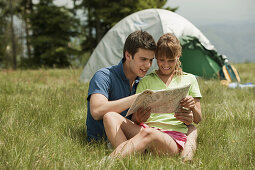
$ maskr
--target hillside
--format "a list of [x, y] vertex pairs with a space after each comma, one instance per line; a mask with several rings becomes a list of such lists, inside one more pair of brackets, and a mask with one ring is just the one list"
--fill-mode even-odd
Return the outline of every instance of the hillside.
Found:
[[255, 23], [235, 24], [229, 24], [224, 24], [212, 25], [208, 25], [198, 26], [198, 27], [202, 32], [210, 41], [215, 47], [219, 53], [224, 54], [228, 57], [231, 62], [239, 63], [248, 62], [255, 62], [255, 40], [254, 42], [255, 34]]

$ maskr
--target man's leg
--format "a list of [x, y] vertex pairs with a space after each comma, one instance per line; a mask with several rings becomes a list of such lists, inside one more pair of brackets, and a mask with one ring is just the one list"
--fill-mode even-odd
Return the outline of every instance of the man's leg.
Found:
[[115, 148], [122, 143], [126, 141], [131, 138], [137, 134], [138, 134], [141, 129], [141, 127], [130, 120], [115, 112], [108, 112], [108, 113], [104, 115], [103, 120], [104, 125], [106, 134], [108, 139], [113, 146]]
[[141, 153], [145, 151], [145, 149], [149, 149], [153, 151], [154, 153], [159, 154], [165, 154], [174, 155], [179, 153], [179, 150], [177, 145], [175, 141], [168, 135], [155, 129], [149, 128], [143, 128], [139, 133], [129, 140], [126, 141], [122, 143], [112, 152], [110, 156], [113, 157], [124, 157], [132, 154], [137, 152]]
[[187, 139], [187, 143], [186, 141], [183, 151], [181, 152], [181, 156], [185, 162], [186, 161], [192, 160], [193, 157], [195, 153], [197, 145], [196, 146], [197, 136], [197, 128], [193, 125], [188, 125]]

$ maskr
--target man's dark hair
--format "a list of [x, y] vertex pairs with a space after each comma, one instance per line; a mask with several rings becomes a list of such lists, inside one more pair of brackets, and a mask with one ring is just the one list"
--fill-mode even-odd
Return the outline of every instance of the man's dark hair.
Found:
[[127, 38], [124, 45], [123, 54], [123, 63], [126, 60], [125, 55], [126, 50], [128, 52], [132, 55], [132, 59], [133, 58], [135, 54], [138, 50], [139, 48], [149, 50], [155, 51], [156, 49], [156, 44], [153, 38], [148, 32], [140, 30], [139, 30], [130, 34]]

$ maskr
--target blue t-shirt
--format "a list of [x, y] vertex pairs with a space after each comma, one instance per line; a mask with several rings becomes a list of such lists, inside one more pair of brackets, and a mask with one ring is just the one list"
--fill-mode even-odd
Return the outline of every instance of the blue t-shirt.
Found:
[[[130, 96], [130, 95], [135, 94], [136, 88], [140, 78], [137, 77], [131, 90], [130, 88], [129, 81], [126, 77], [123, 70], [123, 64], [121, 60], [120, 63], [117, 65], [105, 68], [98, 70], [92, 78], [89, 85], [87, 103], [87, 118], [86, 122], [87, 128], [87, 133], [88, 141], [91, 141], [92, 139], [96, 140], [100, 140], [104, 137], [106, 137], [102, 120], [94, 120], [91, 114], [90, 109], [90, 98], [92, 94], [98, 93], [104, 95], [110, 101], [118, 100], [119, 99]], [[127, 109], [120, 114], [124, 117], [127, 111]]]

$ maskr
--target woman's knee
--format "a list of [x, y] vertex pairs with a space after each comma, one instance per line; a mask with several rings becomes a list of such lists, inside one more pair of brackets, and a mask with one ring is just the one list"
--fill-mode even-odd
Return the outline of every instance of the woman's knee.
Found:
[[140, 132], [140, 134], [143, 140], [144, 139], [145, 141], [152, 142], [157, 139], [156, 136], [155, 130], [150, 128], [143, 128]]
[[192, 135], [197, 136], [197, 128], [193, 125], [188, 125], [188, 130], [187, 134], [188, 136]]
[[193, 125], [191, 124], [187, 126], [190, 131], [193, 131], [198, 129]]
[[113, 124], [120, 123], [122, 118], [123, 117], [119, 114], [115, 112], [110, 112], [106, 113], [103, 117], [103, 121], [104, 125], [108, 125], [111, 124], [111, 125]]

